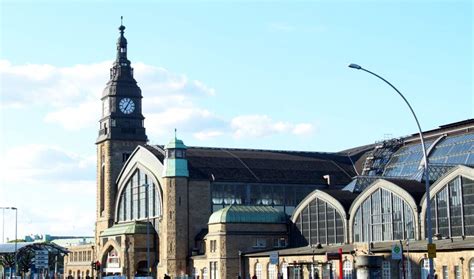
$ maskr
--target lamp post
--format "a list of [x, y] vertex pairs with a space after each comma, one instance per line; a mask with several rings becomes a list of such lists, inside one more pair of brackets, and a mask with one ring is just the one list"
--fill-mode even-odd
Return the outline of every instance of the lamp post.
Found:
[[146, 195], [145, 194], [146, 200], [146, 214], [147, 218], [146, 229], [146, 239], [147, 259], [147, 277], [150, 277], [150, 256], [149, 237], [149, 217], [150, 213], [149, 208], [150, 210], [149, 201], [149, 186], [146, 182], [143, 186], [144, 186]]
[[15, 210], [15, 253], [14, 258], [15, 272], [15, 276], [16, 278], [17, 266], [17, 211], [18, 211], [16, 207], [0, 207], [4, 212], [5, 209], [14, 210]]
[[[411, 106], [407, 100], [399, 90], [384, 78], [356, 64], [350, 64], [348, 67], [355, 69], [364, 71], [375, 76], [383, 81], [393, 88], [400, 96], [408, 106], [416, 122], [419, 131], [419, 135], [421, 143], [424, 163], [425, 184], [426, 200], [427, 224], [428, 244], [431, 245], [432, 243], [432, 233], [431, 210], [431, 204], [429, 192], [430, 185], [429, 178], [428, 159], [427, 155], [427, 151], [424, 139], [422, 130], [417, 117], [414, 111]], [[434, 279], [434, 271], [433, 258], [429, 257], [429, 277]]]

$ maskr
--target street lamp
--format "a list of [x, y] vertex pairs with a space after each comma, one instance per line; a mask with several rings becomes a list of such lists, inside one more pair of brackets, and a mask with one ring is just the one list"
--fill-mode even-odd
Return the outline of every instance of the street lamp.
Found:
[[15, 253], [14, 257], [15, 269], [15, 276], [16, 278], [17, 266], [17, 215], [18, 209], [15, 207], [0, 207], [4, 212], [5, 209], [10, 210], [15, 210]]
[[149, 236], [149, 217], [150, 213], [149, 196], [149, 186], [147, 183], [143, 184], [143, 185], [145, 189], [146, 207], [146, 214], [147, 218], [146, 229], [146, 239], [147, 259], [147, 277], [150, 277], [150, 255]]
[[[432, 241], [432, 233], [431, 210], [431, 204], [429, 192], [430, 185], [429, 178], [428, 160], [426, 148], [422, 130], [417, 117], [414, 111], [411, 106], [407, 100], [399, 90], [384, 78], [356, 64], [350, 64], [348, 67], [359, 70], [362, 70], [368, 73], [373, 75], [382, 80], [393, 88], [400, 96], [405, 102], [409, 108], [416, 122], [419, 131], [419, 135], [422, 147], [423, 156], [424, 164], [425, 184], [426, 200], [427, 223], [428, 243], [431, 247]], [[434, 271], [433, 258], [429, 257], [429, 274], [430, 278], [434, 278]]]

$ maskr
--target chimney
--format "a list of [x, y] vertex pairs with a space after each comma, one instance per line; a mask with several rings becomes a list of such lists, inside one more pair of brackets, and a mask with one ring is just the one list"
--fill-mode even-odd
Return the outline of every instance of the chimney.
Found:
[[330, 186], [331, 184], [331, 178], [329, 174], [325, 175], [323, 177], [326, 181], [327, 185]]

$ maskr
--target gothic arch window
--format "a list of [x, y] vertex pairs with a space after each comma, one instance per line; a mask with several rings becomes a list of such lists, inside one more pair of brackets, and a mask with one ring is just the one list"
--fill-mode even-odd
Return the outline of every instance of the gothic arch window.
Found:
[[441, 187], [431, 199], [431, 210], [433, 234], [437, 234], [443, 237], [452, 237], [466, 235], [474, 235], [474, 180], [461, 176], [457, 176]]
[[413, 211], [408, 202], [398, 195], [393, 192], [383, 188], [379, 188], [372, 193], [365, 199], [355, 211], [353, 225], [353, 238], [354, 242], [379, 241], [387, 241], [401, 239], [415, 239], [415, 216]]
[[207, 267], [204, 267], [202, 273], [202, 275], [203, 279], [209, 279], [208, 271]]
[[297, 229], [302, 237], [298, 244], [303, 245], [331, 244], [336, 243], [344, 243], [344, 220], [343, 216], [339, 210], [329, 202], [320, 197], [316, 197], [305, 204], [304, 203], [299, 206], [295, 212], [296, 216], [293, 219]]
[[135, 220], [159, 217], [161, 214], [161, 197], [159, 189], [159, 185], [146, 170], [138, 168], [133, 173], [133, 174], [127, 181], [121, 191], [118, 203], [118, 211], [117, 216], [118, 222]]

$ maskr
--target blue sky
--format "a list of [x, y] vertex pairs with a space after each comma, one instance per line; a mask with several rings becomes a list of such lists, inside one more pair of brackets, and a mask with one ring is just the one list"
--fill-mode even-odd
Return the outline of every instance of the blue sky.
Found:
[[[105, 1], [2, 1], [0, 58], [1, 90], [1, 131], [0, 150], [2, 159], [0, 206], [19, 206], [20, 233], [92, 234], [95, 208], [95, 141], [100, 107], [99, 96], [108, 78], [108, 69], [114, 56], [120, 16], [124, 16], [129, 57], [135, 69], [135, 76], [143, 92], [145, 123], [150, 142], [162, 144], [169, 139], [176, 127], [180, 137], [189, 145], [322, 151], [337, 151], [383, 139], [388, 134], [395, 138], [416, 132], [416, 126], [406, 106], [390, 87], [368, 74], [347, 68], [348, 63], [357, 63], [385, 77], [403, 92], [417, 113], [422, 126], [426, 130], [445, 124], [474, 117], [472, 70], [473, 9], [471, 1], [375, 1], [253, 2], [247, 1], [219, 2]], [[4, 222], [10, 223], [12, 216], [8, 214]]]

